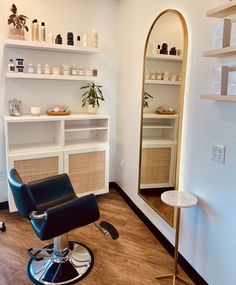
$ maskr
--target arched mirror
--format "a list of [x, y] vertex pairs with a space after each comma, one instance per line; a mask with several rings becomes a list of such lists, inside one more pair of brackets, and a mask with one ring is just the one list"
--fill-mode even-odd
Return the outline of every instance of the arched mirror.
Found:
[[171, 225], [174, 226], [174, 209], [164, 204], [161, 200], [161, 195], [164, 191], [173, 190], [178, 190], [179, 178], [179, 168], [181, 144], [182, 122], [184, 103], [185, 76], [187, 56], [188, 35], [185, 21], [182, 15], [176, 10], [166, 10], [159, 15], [153, 24], [147, 37], [144, 55], [143, 88], [142, 96], [143, 100], [142, 113], [140, 151], [139, 195], [162, 217]]

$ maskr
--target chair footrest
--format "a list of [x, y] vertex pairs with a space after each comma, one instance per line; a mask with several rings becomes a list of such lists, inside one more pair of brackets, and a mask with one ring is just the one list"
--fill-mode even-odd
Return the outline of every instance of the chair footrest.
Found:
[[109, 222], [103, 221], [101, 222], [100, 223], [100, 227], [106, 230], [111, 236], [113, 240], [115, 240], [119, 238], [119, 233], [117, 229], [111, 224]]

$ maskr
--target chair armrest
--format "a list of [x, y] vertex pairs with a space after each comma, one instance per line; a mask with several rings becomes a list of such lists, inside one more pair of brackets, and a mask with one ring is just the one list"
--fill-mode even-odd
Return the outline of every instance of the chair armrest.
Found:
[[67, 201], [59, 205], [54, 206], [45, 210], [47, 215], [47, 219], [42, 221], [31, 221], [35, 231], [41, 240], [45, 240], [50, 239], [63, 234], [78, 227], [81, 227], [87, 225], [96, 221], [99, 219], [100, 215], [98, 207], [95, 196], [92, 194], [79, 198], [75, 198], [69, 201]]

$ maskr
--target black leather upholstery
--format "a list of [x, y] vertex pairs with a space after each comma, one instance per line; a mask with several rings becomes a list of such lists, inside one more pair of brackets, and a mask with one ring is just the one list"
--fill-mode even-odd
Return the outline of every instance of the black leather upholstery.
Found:
[[30, 219], [30, 213], [36, 210], [38, 214], [47, 213], [47, 219], [37, 220], [32, 220], [30, 221], [34, 230], [38, 237], [42, 240], [50, 239], [65, 233], [75, 228], [84, 226], [98, 220], [100, 215], [95, 196], [93, 194], [78, 198], [77, 197], [74, 191], [69, 178], [67, 174], [62, 174], [25, 184], [22, 181], [18, 173], [14, 168], [9, 173], [8, 178], [16, 206], [21, 215], [25, 218]]

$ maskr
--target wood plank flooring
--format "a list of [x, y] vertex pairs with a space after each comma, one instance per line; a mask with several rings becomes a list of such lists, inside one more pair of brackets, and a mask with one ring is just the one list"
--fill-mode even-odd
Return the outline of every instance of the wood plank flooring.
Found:
[[[74, 230], [69, 233], [69, 239], [84, 243], [92, 249], [95, 259], [94, 267], [87, 277], [78, 283], [82, 285], [163, 285], [172, 284], [172, 280], [156, 280], [155, 276], [172, 272], [173, 263], [173, 259], [132, 211], [115, 190], [111, 190], [109, 194], [103, 195], [97, 198], [99, 204], [101, 215], [100, 220], [106, 220], [114, 224], [119, 231], [120, 235], [119, 239], [114, 241], [108, 237], [106, 237], [92, 224], [82, 228]], [[26, 269], [29, 258], [26, 253], [26, 249], [33, 247], [39, 247], [48, 244], [39, 240], [34, 233], [28, 221], [22, 219], [17, 212], [10, 215], [8, 211], [0, 211], [0, 221], [5, 221], [8, 230], [0, 235], [0, 285], [27, 285], [32, 284], [27, 276]], [[179, 274], [190, 280], [181, 269]], [[181, 285], [181, 282], [175, 284]]]

